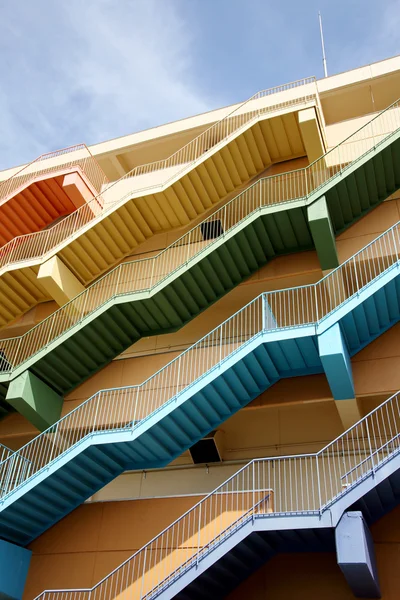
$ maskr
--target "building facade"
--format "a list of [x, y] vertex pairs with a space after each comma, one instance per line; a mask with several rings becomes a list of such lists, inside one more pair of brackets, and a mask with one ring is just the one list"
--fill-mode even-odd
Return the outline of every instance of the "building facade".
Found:
[[163, 599], [250, 598], [398, 598], [400, 587], [400, 353], [400, 194], [400, 56], [321, 80], [311, 77], [260, 92], [242, 103], [88, 147], [81, 145], [44, 155], [30, 164], [0, 172], [0, 597], [15, 600]]

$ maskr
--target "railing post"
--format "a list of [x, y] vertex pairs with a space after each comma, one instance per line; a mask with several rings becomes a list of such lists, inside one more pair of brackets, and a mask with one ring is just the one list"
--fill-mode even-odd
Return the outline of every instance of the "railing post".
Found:
[[178, 393], [179, 383], [181, 368], [181, 357], [179, 357], [178, 360], [178, 369], [177, 373], [176, 390], [175, 394], [177, 397]]
[[308, 182], [308, 176], [309, 170], [308, 168], [304, 168], [305, 182], [305, 197], [308, 198], [308, 193], [309, 189]]
[[97, 398], [96, 405], [95, 414], [93, 420], [93, 425], [92, 432], [96, 431], [95, 430], [99, 407], [101, 400], [101, 394], [102, 392], [100, 391]]
[[154, 284], [153, 280], [154, 276], [154, 272], [155, 268], [156, 257], [152, 257], [154, 258], [151, 258], [152, 262], [152, 268], [151, 272], [150, 283], [149, 288], [151, 289], [152, 288]]
[[147, 545], [146, 545], [144, 554], [143, 565], [142, 578], [141, 585], [140, 598], [143, 598], [143, 594], [144, 580], [145, 570], [147, 555]]
[[321, 488], [320, 477], [319, 468], [319, 464], [318, 460], [319, 456], [320, 455], [316, 454], [316, 466], [317, 478], [318, 496], [319, 506], [319, 510], [320, 516], [322, 513], [322, 503]]
[[51, 337], [53, 331], [54, 325], [56, 319], [53, 317], [52, 321], [48, 335], [47, 339], [47, 343], [45, 345], [46, 349], [50, 343], [52, 342]]
[[199, 560], [200, 542], [201, 524], [201, 520], [202, 504], [200, 504], [199, 506], [199, 510], [198, 529], [198, 538], [197, 551], [196, 562], [196, 566], [198, 566]]
[[253, 459], [252, 464], [252, 489], [253, 493], [252, 504], [252, 518], [254, 524], [255, 516], [255, 464]]
[[188, 238], [187, 246], [187, 250], [186, 265], [188, 265], [189, 260], [190, 248], [192, 232], [192, 230], [190, 230]]
[[[49, 465], [53, 459], [53, 454], [55, 447], [56, 444], [54, 442], [55, 439], [57, 442], [57, 438], [58, 432], [59, 422], [57, 422], [55, 427], [55, 431], [53, 431], [53, 443], [49, 454], [47, 458], [47, 470], [49, 469]], [[29, 473], [28, 476], [29, 478]]]
[[368, 419], [365, 420], [366, 427], [366, 431], [368, 440], [368, 444], [370, 453], [371, 466], [372, 470], [372, 474], [374, 477], [375, 471], [375, 464], [373, 456], [371, 441], [368, 423]]
[[266, 329], [266, 303], [267, 303], [266, 299], [266, 295], [267, 294], [263, 293], [262, 298], [262, 331], [264, 332]]
[[392, 235], [393, 241], [396, 257], [396, 262], [398, 263], [399, 260], [398, 251], [396, 239], [394, 232], [394, 228], [392, 228]]
[[17, 365], [17, 358], [20, 352], [21, 347], [22, 343], [22, 335], [21, 337], [20, 335], [19, 340], [17, 347], [17, 351], [16, 349], [14, 360], [13, 363], [12, 368], [15, 368]]
[[317, 324], [319, 320], [319, 314], [318, 297], [317, 292], [318, 284], [316, 284], [314, 285], [315, 297], [315, 317]]
[[119, 281], [120, 283], [121, 267], [122, 266], [121, 263], [118, 267], [117, 280], [116, 279], [115, 290], [115, 295], [119, 294], [118, 293]]
[[355, 275], [356, 289], [357, 297], [359, 294], [360, 287], [359, 285], [358, 276], [357, 272], [356, 265], [355, 257], [353, 257], [354, 275]]
[[88, 288], [81, 294], [85, 294], [83, 303], [81, 315], [80, 322], [82, 322], [85, 316], [85, 312], [87, 301], [89, 294]]

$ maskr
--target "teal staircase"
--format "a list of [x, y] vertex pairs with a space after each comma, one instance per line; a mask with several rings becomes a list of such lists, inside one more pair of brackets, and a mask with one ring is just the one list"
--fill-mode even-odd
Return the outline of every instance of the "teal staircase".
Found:
[[[0, 502], [0, 538], [22, 545], [27, 544], [126, 469], [147, 469], [166, 465], [281, 378], [326, 372], [335, 399], [349, 398], [346, 388], [342, 393], [345, 378], [332, 379], [324, 339], [333, 332], [343, 343], [342, 357], [352, 356], [398, 321], [400, 316], [400, 222], [316, 284], [262, 294], [140, 385], [100, 391], [19, 450], [0, 463], [0, 487], [4, 490]], [[332, 345], [332, 354], [338, 354]]]
[[[400, 400], [398, 392], [316, 454], [277, 457], [252, 460], [119, 566], [91, 589], [46, 590], [36, 600], [94, 600], [119, 598], [195, 600], [222, 599], [278, 552], [335, 552], [335, 531], [345, 512], [359, 510], [368, 524], [375, 522], [400, 503]], [[357, 597], [381, 597], [376, 592], [376, 582], [367, 581], [360, 565], [350, 565], [353, 577], [348, 581]], [[351, 539], [353, 560], [357, 555], [361, 539]]]

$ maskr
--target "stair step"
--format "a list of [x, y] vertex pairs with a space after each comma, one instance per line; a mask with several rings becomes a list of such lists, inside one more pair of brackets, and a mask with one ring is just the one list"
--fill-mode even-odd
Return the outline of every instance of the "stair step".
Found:
[[53, 503], [48, 499], [35, 493], [35, 496], [32, 492], [20, 503], [17, 505], [22, 508], [23, 512], [29, 515], [34, 515], [39, 514], [49, 520], [62, 514], [64, 509], [69, 505], [61, 502]]
[[113, 475], [113, 471], [106, 467], [98, 461], [90, 456], [88, 452], [82, 452], [71, 466], [71, 471], [76, 473], [95, 485], [105, 477], [109, 477]]
[[46, 484], [38, 486], [30, 492], [30, 501], [34, 501], [34, 503], [43, 504], [46, 506], [58, 507], [61, 511], [69, 508], [71, 504], [71, 499], [66, 499], [61, 490], [56, 494], [53, 489], [48, 486], [46, 481]]
[[[45, 485], [43, 488], [43, 493], [46, 494], [50, 489], [49, 496], [54, 495], [56, 498], [60, 496], [70, 505], [75, 503], [82, 498], [82, 493], [77, 491], [73, 492], [69, 484], [57, 477], [58, 473], [46, 479]], [[39, 486], [39, 493], [40, 491], [42, 486]]]
[[386, 185], [385, 172], [383, 163], [382, 154], [378, 153], [373, 157], [372, 161], [375, 173], [375, 178], [377, 183], [378, 195], [378, 199], [384, 199], [388, 196]]
[[218, 394], [223, 397], [225, 401], [230, 407], [238, 409], [242, 406], [238, 398], [231, 385], [226, 378], [226, 371], [219, 378], [213, 381], [213, 386]]
[[113, 455], [113, 444], [95, 444], [97, 445], [92, 445], [88, 448], [88, 452], [91, 459], [93, 459], [96, 463], [100, 463], [105, 469], [111, 473], [123, 469], [124, 462], [117, 459]]
[[12, 506], [7, 512], [7, 522], [10, 527], [16, 528], [20, 531], [25, 535], [30, 535], [42, 527], [49, 524], [49, 520], [44, 518], [43, 516], [40, 517], [31, 511], [30, 513], [26, 513]]
[[205, 393], [198, 393], [190, 402], [186, 404], [185, 409], [186, 414], [190, 415], [193, 420], [197, 424], [201, 424], [202, 429], [211, 429], [214, 422], [220, 420], [222, 417], [217, 407], [212, 404]]
[[[94, 486], [98, 484], [98, 478], [90, 477], [90, 483], [86, 480], [89, 476], [89, 475], [84, 468], [72, 468], [71, 461], [68, 464], [68, 469], [64, 468], [62, 471], [58, 471], [54, 478], [55, 480], [59, 480], [77, 495], [87, 498], [92, 495]], [[81, 479], [82, 475], [86, 476], [86, 479]]]
[[206, 401], [213, 410], [212, 417], [214, 418], [217, 414], [223, 419], [232, 414], [232, 408], [229, 403], [226, 397], [220, 394], [213, 383], [209, 383], [203, 393], [198, 395], [203, 398], [205, 393], [207, 397]]
[[396, 187], [395, 174], [393, 166], [393, 160], [392, 156], [391, 145], [382, 150], [381, 152], [384, 170], [384, 178], [387, 192], [389, 194], [395, 191]]
[[358, 169], [354, 172], [354, 176], [356, 183], [361, 210], [362, 212], [368, 210], [371, 206], [369, 201], [369, 197], [368, 188], [365, 171], [363, 167]]
[[237, 362], [234, 367], [234, 371], [235, 373], [246, 390], [252, 395], [256, 394], [257, 395], [263, 390], [257, 383], [250, 370], [247, 366], [244, 360], [242, 360]]
[[377, 492], [381, 503], [385, 510], [385, 511], [389, 510], [395, 506], [396, 506], [397, 502], [394, 491], [391, 485], [389, 477], [385, 479], [385, 480], [381, 482], [377, 488]]
[[376, 182], [374, 170], [371, 161], [370, 161], [364, 165], [365, 175], [369, 196], [370, 199], [374, 198], [378, 198], [378, 190]]
[[394, 143], [391, 144], [392, 164], [394, 172], [395, 178], [396, 190], [400, 185], [400, 143], [398, 138]]
[[384, 507], [377, 491], [374, 487], [363, 499], [364, 504], [368, 510], [369, 516], [375, 520], [383, 516], [384, 512]]
[[168, 416], [163, 419], [163, 423], [164, 427], [170, 435], [171, 435], [177, 440], [179, 444], [186, 445], [191, 443], [190, 436], [184, 430], [176, 421], [172, 416]]

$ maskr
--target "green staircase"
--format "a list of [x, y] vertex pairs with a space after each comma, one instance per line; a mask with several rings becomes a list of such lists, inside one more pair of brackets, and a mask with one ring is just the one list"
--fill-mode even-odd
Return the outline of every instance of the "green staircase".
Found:
[[400, 119], [397, 101], [353, 135], [305, 169], [262, 179], [240, 194], [155, 257], [121, 264], [23, 336], [0, 341], [0, 392], [4, 399], [9, 382], [28, 369], [60, 395], [67, 393], [109, 362], [141, 337], [175, 331], [200, 313], [276, 256], [313, 248], [315, 243], [335, 243], [326, 236], [318, 236], [310, 217], [310, 208], [323, 198], [327, 211], [326, 218], [333, 235], [339, 233], [377, 205], [400, 187]]

